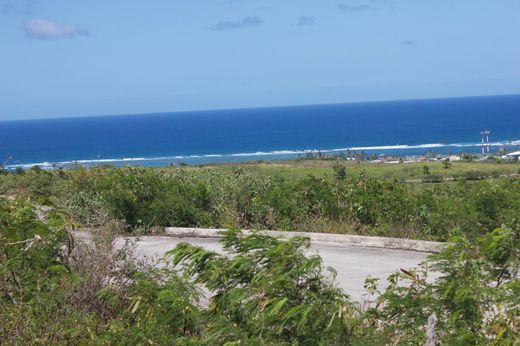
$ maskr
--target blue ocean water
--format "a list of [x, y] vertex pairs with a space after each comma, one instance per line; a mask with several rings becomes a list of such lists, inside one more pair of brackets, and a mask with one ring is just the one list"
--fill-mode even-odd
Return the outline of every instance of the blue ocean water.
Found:
[[360, 152], [393, 155], [419, 155], [431, 150], [436, 153], [463, 152], [480, 152], [480, 130], [487, 129], [491, 130], [490, 139], [493, 151], [504, 144], [515, 150], [520, 143], [520, 95], [378, 102], [265, 108], [91, 117], [16, 121], [0, 121], [0, 161], [10, 156], [9, 167], [39, 164], [43, 166], [66, 166], [74, 162], [87, 165], [106, 163], [119, 164], [161, 165], [182, 162], [196, 164], [201, 163], [290, 158], [305, 154], [306, 150], [320, 150], [326, 152], [339, 152], [349, 150]]

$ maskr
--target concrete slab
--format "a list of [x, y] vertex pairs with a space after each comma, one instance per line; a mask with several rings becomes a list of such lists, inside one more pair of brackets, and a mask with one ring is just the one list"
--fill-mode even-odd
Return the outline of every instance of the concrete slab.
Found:
[[[359, 235], [337, 234], [311, 232], [285, 231], [279, 231], [263, 230], [259, 233], [280, 238], [289, 238], [297, 236], [306, 237], [315, 242], [324, 242], [349, 246], [375, 247], [377, 248], [407, 250], [429, 252], [438, 252], [444, 245], [444, 243], [429, 241], [409, 239], [385, 237], [363, 236]], [[166, 227], [165, 234], [177, 237], [206, 238], [219, 238], [225, 229], [200, 228]], [[241, 230], [245, 235], [250, 234], [251, 230]]]
[[[325, 265], [334, 268], [337, 272], [337, 284], [356, 301], [364, 302], [364, 281], [369, 276], [381, 279], [383, 283], [389, 274], [402, 269], [411, 269], [426, 259], [429, 254], [424, 252], [375, 248], [356, 246], [336, 245], [329, 242], [311, 242], [311, 252], [319, 254], [323, 259]], [[172, 249], [180, 242], [187, 242], [220, 253], [224, 253], [217, 238], [177, 238], [169, 236], [144, 236], [139, 238], [136, 244], [136, 255], [140, 257], [162, 257], [168, 251]], [[125, 240], [120, 238], [116, 241], [120, 244]]]

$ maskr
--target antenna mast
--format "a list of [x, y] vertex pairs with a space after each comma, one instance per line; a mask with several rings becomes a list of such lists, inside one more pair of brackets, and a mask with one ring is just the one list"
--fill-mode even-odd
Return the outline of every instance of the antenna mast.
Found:
[[486, 135], [487, 147], [487, 152], [489, 155], [490, 149], [489, 136], [490, 132], [489, 130], [485, 130]]
[[485, 147], [487, 147], [487, 151], [488, 155], [490, 151], [489, 137], [490, 131], [486, 129], [486, 130], [481, 131], [482, 149], [482, 155], [485, 155]]

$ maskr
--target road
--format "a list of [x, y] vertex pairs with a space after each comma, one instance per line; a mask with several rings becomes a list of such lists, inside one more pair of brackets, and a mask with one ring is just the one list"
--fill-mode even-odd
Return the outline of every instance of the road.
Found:
[[[390, 274], [403, 268], [408, 269], [415, 267], [427, 257], [429, 253], [410, 251], [339, 245], [321, 242], [311, 242], [312, 253], [318, 253], [323, 259], [325, 265], [336, 269], [338, 286], [342, 288], [356, 301], [360, 302], [364, 301], [364, 280], [368, 275], [383, 280]], [[144, 236], [139, 238], [136, 244], [135, 254], [140, 257], [162, 257], [166, 251], [173, 249], [179, 242], [188, 242], [223, 254], [222, 248], [216, 238], [179, 238], [164, 236]]]

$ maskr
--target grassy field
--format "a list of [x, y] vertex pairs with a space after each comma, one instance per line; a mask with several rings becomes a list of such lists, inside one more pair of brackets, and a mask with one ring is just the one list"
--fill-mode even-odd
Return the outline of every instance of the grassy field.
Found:
[[[370, 235], [444, 241], [450, 238], [452, 231], [485, 233], [503, 225], [514, 224], [520, 209], [520, 177], [505, 178], [513, 174], [518, 175], [520, 164], [491, 162], [457, 162], [448, 167], [443, 162], [386, 164], [382, 163], [327, 160], [293, 160], [288, 161], [192, 166], [144, 167], [127, 167], [119, 168], [111, 166], [88, 169], [81, 168], [61, 171], [47, 171], [35, 168], [0, 175], [0, 196], [18, 196], [63, 210], [72, 223], [88, 227], [97, 226], [112, 222], [121, 222], [126, 232], [145, 233], [155, 227], [191, 227], [264, 229]], [[449, 178], [458, 180], [452, 183]]]
[[424, 166], [427, 166], [431, 175], [437, 175], [446, 178], [461, 176], [470, 172], [479, 172], [487, 176], [508, 175], [520, 173], [520, 163], [504, 162], [499, 163], [495, 162], [452, 162], [451, 168], [444, 168], [443, 162], [407, 163], [380, 163], [353, 161], [315, 160], [288, 160], [284, 161], [267, 161], [249, 162], [234, 164], [223, 164], [204, 166], [203, 167], [215, 168], [225, 170], [231, 170], [235, 167], [239, 167], [252, 174], [263, 176], [281, 176], [287, 179], [299, 180], [309, 175], [333, 177], [334, 173], [333, 167], [339, 164], [345, 166], [347, 174], [358, 174], [365, 170], [369, 175], [377, 178], [390, 179], [396, 178], [402, 181], [409, 181], [422, 180], [424, 177]]

